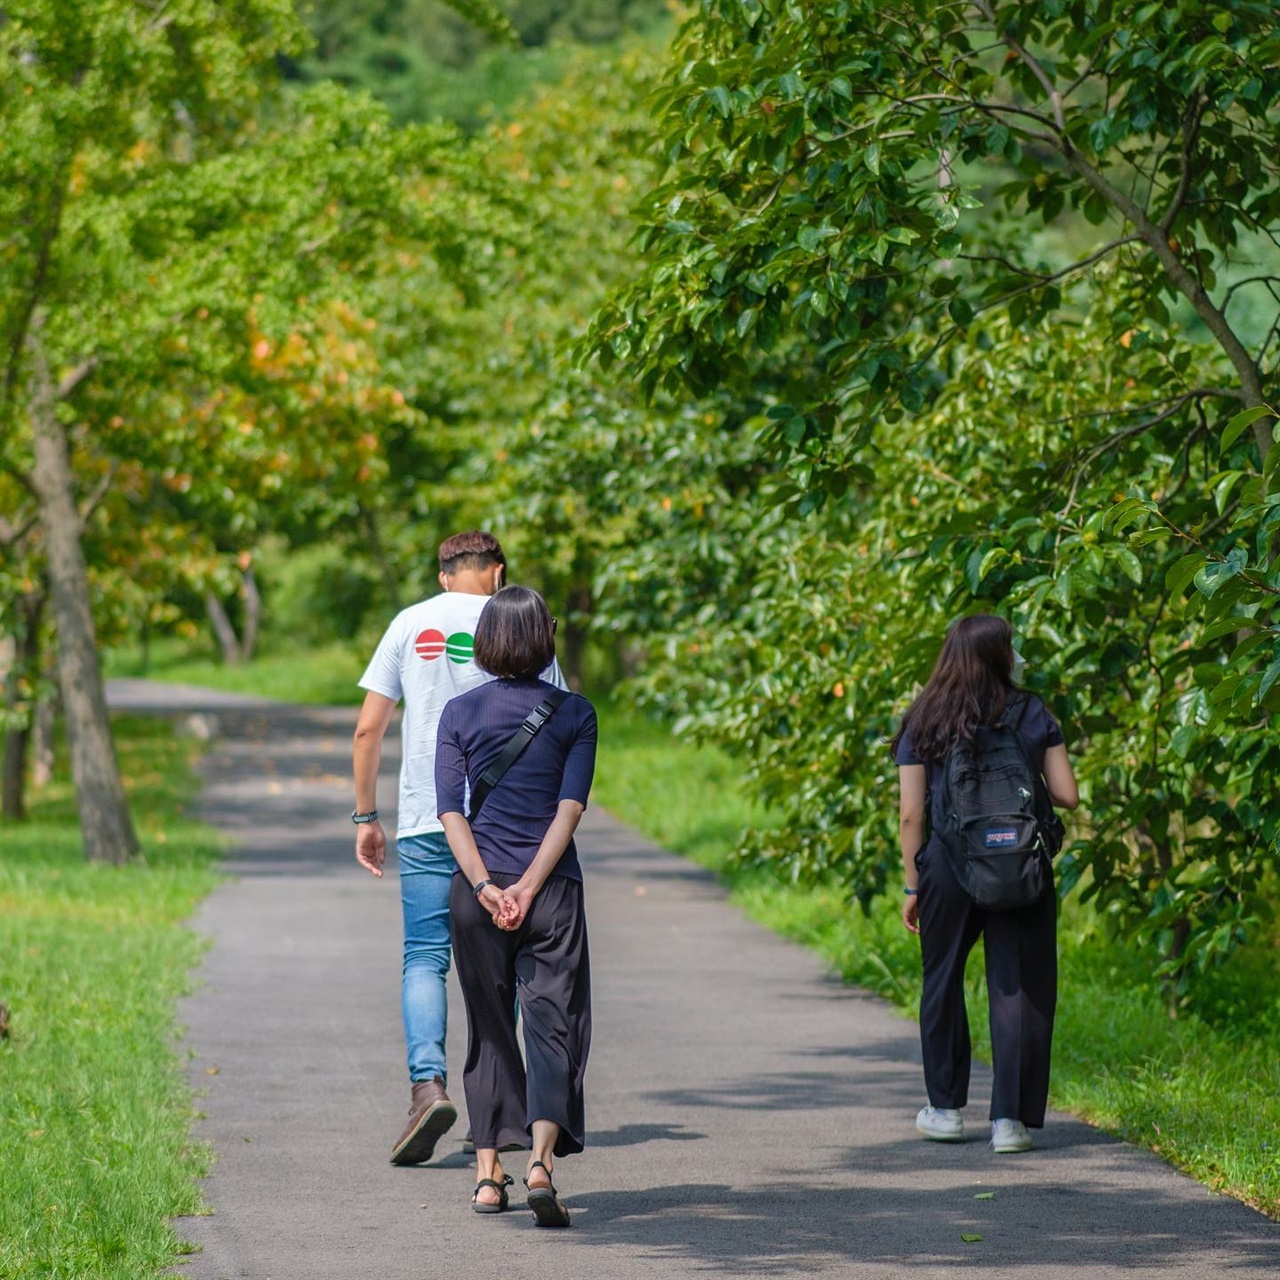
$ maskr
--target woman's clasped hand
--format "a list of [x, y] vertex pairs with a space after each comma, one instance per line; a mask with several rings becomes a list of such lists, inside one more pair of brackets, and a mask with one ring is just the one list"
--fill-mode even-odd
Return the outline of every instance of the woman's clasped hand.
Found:
[[477, 899], [488, 912], [497, 927], [509, 931], [518, 929], [524, 918], [525, 910], [518, 899], [511, 893], [491, 884], [482, 889]]

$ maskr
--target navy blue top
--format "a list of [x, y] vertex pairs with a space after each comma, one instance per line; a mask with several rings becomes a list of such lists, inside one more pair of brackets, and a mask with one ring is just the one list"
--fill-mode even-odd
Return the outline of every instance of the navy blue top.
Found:
[[[589, 700], [572, 693], [543, 725], [523, 753], [493, 788], [471, 827], [487, 872], [523, 875], [533, 860], [562, 800], [571, 799], [586, 805], [594, 772], [598, 720]], [[519, 680], [497, 679], [469, 691], [447, 702], [439, 723], [435, 761], [435, 781], [438, 813], [467, 813], [467, 785], [474, 791], [485, 769], [501, 754], [527, 716], [556, 686], [533, 677]], [[575, 844], [571, 841], [552, 874], [580, 881], [582, 877]]]
[[[1022, 739], [1033, 764], [1043, 774], [1044, 755], [1049, 747], [1063, 743], [1064, 739], [1060, 726], [1039, 697], [1024, 690], [1017, 690], [1029, 700], [1019, 723], [1019, 735]], [[901, 766], [922, 764], [926, 766], [931, 812], [941, 790], [943, 769], [934, 767], [942, 762], [926, 760], [917, 754], [911, 741], [909, 721], [894, 755], [895, 763]], [[1017, 719], [1017, 709], [1011, 718]]]

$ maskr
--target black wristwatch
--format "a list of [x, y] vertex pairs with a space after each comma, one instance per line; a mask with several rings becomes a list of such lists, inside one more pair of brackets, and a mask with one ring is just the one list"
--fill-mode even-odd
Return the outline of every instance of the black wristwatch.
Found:
[[358, 825], [371, 823], [378, 820], [378, 812], [376, 809], [363, 813], [353, 811], [351, 815], [351, 819], [353, 823]]

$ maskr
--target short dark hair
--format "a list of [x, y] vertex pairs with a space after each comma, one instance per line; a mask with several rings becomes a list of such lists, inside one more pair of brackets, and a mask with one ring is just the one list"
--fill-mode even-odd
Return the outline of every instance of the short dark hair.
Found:
[[440, 570], [448, 575], [467, 569], [481, 570], [496, 565], [505, 565], [505, 558], [497, 538], [490, 533], [476, 530], [456, 534], [446, 539], [440, 546], [438, 554]]
[[492, 596], [482, 610], [474, 635], [474, 660], [481, 669], [500, 678], [518, 679], [536, 677], [551, 664], [555, 656], [554, 624], [543, 598], [537, 591], [527, 587], [513, 585], [502, 588]]

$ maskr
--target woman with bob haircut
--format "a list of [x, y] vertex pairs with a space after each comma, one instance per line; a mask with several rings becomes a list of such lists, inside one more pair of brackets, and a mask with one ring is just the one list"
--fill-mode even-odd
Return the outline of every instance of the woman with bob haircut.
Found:
[[970, 1039], [964, 995], [965, 960], [980, 935], [984, 938], [994, 1077], [991, 1102], [992, 1150], [1000, 1154], [1027, 1151], [1033, 1143], [1026, 1129], [1043, 1127], [1048, 1091], [1051, 1043], [1057, 991], [1056, 894], [1051, 874], [1042, 896], [1028, 907], [1005, 911], [981, 910], [959, 884], [938, 835], [926, 836], [926, 816], [942, 783], [943, 763], [957, 741], [972, 740], [979, 726], [1014, 725], [1055, 806], [1077, 808], [1077, 786], [1059, 726], [1041, 700], [1014, 683], [1022, 659], [1014, 651], [1011, 626], [1004, 618], [983, 614], [959, 619], [949, 630], [929, 681], [908, 709], [892, 745], [900, 781], [900, 843], [906, 882], [902, 922], [920, 938], [923, 973], [920, 1026], [928, 1104], [917, 1114], [917, 1131], [933, 1141], [962, 1141], [970, 1072]]
[[[508, 1208], [507, 1177], [498, 1150], [532, 1146], [526, 1174], [527, 1202], [540, 1227], [568, 1227], [570, 1218], [551, 1181], [555, 1158], [581, 1152], [585, 1135], [583, 1081], [591, 1037], [589, 962], [581, 870], [573, 837], [588, 800], [596, 753], [597, 719], [587, 698], [568, 694], [489, 793], [470, 823], [465, 815], [467, 790], [474, 794], [486, 769], [497, 760], [527, 717], [557, 688], [539, 677], [554, 658], [555, 623], [539, 593], [527, 587], [506, 586], [491, 597], [476, 626], [473, 656], [478, 666], [498, 678], [449, 701], [440, 719], [435, 771], [439, 816], [458, 866], [450, 894], [454, 955], [469, 1022], [464, 1088], [477, 1158], [477, 1183], [471, 1202], [476, 1213], [497, 1214]], [[515, 1035], [517, 998], [524, 1026], [524, 1061]]]

